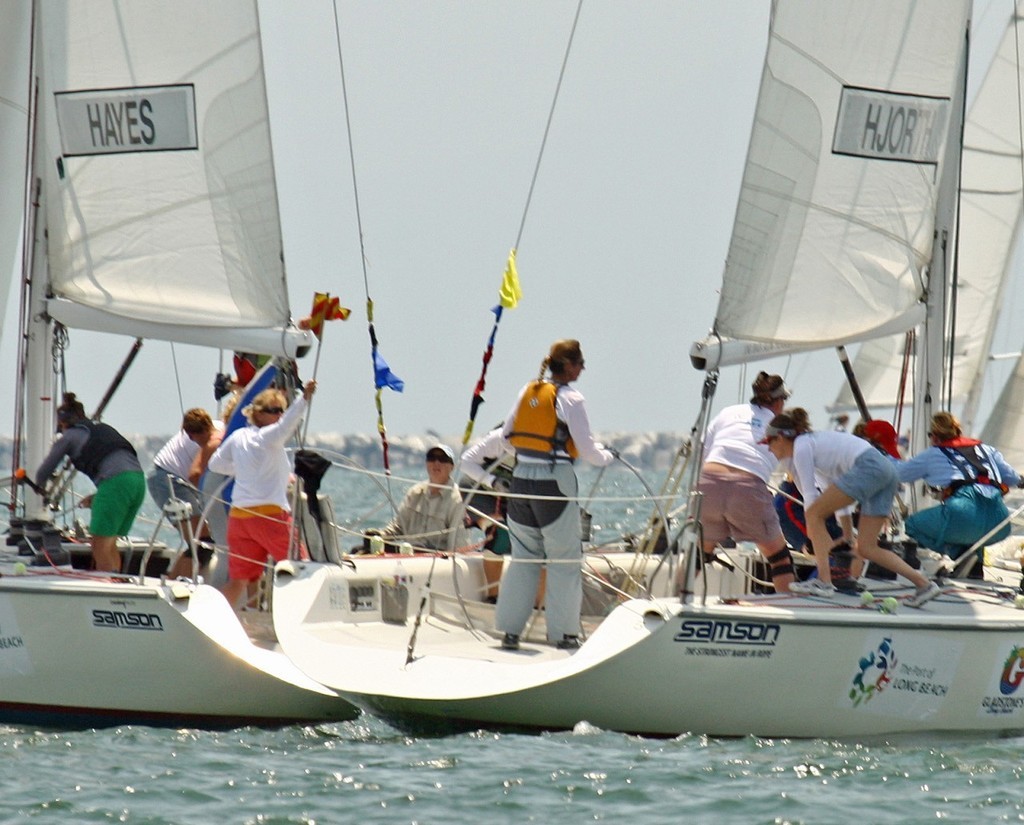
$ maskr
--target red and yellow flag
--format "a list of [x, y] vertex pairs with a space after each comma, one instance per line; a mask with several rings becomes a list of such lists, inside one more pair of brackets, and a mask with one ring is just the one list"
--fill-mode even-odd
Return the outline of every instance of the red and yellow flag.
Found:
[[307, 322], [299, 325], [305, 326], [314, 333], [318, 340], [322, 338], [323, 322], [337, 319], [346, 320], [351, 313], [351, 309], [340, 306], [340, 299], [327, 293], [315, 293], [311, 312]]

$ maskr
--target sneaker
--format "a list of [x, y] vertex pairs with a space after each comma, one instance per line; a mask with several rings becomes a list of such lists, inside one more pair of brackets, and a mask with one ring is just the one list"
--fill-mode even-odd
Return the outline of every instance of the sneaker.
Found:
[[933, 599], [942, 593], [941, 587], [934, 581], [930, 581], [927, 585], [917, 590], [915, 594], [904, 601], [907, 607], [920, 607], [925, 603]]
[[519, 650], [520, 647], [519, 642], [519, 634], [505, 633], [501, 643], [501, 648], [505, 650]]
[[789, 587], [789, 592], [799, 595], [805, 595], [829, 598], [835, 594], [836, 588], [830, 583], [826, 583], [818, 578], [815, 578], [804, 581], [791, 583]]
[[565, 634], [561, 640], [556, 643], [556, 648], [563, 650], [574, 650], [580, 648], [580, 642], [578, 636]]
[[847, 576], [843, 578], [833, 578], [833, 585], [838, 592], [848, 594], [857, 595], [864, 591], [865, 587], [857, 580]]

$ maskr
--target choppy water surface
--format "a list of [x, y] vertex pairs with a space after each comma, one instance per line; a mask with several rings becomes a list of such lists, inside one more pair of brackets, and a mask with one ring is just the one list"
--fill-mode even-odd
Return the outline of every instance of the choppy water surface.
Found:
[[[373, 719], [342, 724], [269, 730], [246, 728], [228, 732], [127, 728], [69, 733], [0, 728], [0, 753], [5, 764], [5, 792], [0, 800], [0, 822], [240, 823], [675, 822], [811, 823], [1009, 822], [1022, 820], [1020, 739], [933, 738], [862, 743], [815, 740], [711, 739], [691, 735], [667, 740], [643, 739], [578, 726], [574, 732], [539, 735], [498, 734], [484, 731], [436, 738], [410, 738]], [[641, 693], [622, 701], [644, 701]]]

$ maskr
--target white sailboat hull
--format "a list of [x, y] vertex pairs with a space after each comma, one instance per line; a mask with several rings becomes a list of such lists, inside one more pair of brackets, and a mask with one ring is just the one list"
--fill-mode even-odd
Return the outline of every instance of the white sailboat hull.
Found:
[[351, 704], [297, 670], [279, 651], [254, 645], [219, 592], [206, 585], [164, 584], [155, 579], [116, 582], [77, 574], [36, 573], [30, 568], [26, 574], [0, 577], [0, 721], [66, 727], [136, 724], [222, 728], [247, 724], [270, 725], [308, 721], [339, 721], [353, 718], [357, 712]]
[[[634, 599], [618, 605], [576, 652], [561, 651], [543, 642], [525, 641], [519, 651], [503, 651], [491, 625], [478, 621], [476, 633], [463, 628], [449, 605], [423, 618], [409, 657], [413, 619], [404, 625], [344, 617], [348, 572], [312, 564], [295, 569], [275, 590], [277, 632], [286, 653], [305, 673], [339, 691], [358, 705], [399, 725], [424, 729], [488, 725], [566, 730], [584, 721], [605, 729], [652, 735], [675, 735], [690, 731], [719, 735], [822, 737], [932, 731], [1018, 731], [1024, 728], [1024, 690], [1018, 690], [1024, 674], [1024, 617], [1007, 592], [949, 584], [942, 596], [919, 610], [899, 605], [893, 614], [880, 612], [877, 600], [865, 607], [855, 595], [820, 601], [806, 597], [766, 596], [727, 601], [709, 597], [705, 606], [683, 605], [676, 599]], [[892, 585], [891, 595], [899, 601], [913, 591]]]

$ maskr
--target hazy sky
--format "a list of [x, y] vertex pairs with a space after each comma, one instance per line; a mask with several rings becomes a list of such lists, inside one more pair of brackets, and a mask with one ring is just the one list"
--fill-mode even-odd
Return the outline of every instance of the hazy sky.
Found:
[[[689, 365], [688, 349], [713, 321], [765, 49], [768, 0], [647, 0], [643, 3], [585, 0], [519, 246], [518, 265], [524, 298], [501, 322], [477, 432], [503, 418], [521, 385], [534, 376], [553, 339], [579, 337], [588, 363], [580, 383], [596, 430], [688, 430], [697, 412], [702, 376]], [[382, 354], [407, 385], [404, 393], [385, 392], [385, 419], [391, 434], [463, 432], [509, 248], [515, 243], [577, 5], [576, 0], [338, 1], [368, 282]], [[317, 376], [321, 386], [311, 413], [311, 431], [373, 432], [376, 424], [363, 277], [332, 4], [326, 0], [271, 0], [260, 3], [286, 260], [294, 315], [306, 314], [314, 291], [330, 291], [355, 311], [349, 321], [327, 325]], [[187, 406], [212, 408], [217, 352], [148, 341], [104, 419], [129, 433], [171, 433]], [[69, 386], [91, 407], [100, 398], [131, 341], [74, 331], [67, 357]], [[842, 377], [834, 357], [775, 362], [820, 427]], [[987, 36], [989, 53], [1013, 6], [1008, 2], [978, 0], [975, 16], [977, 41]], [[750, 375], [733, 368], [722, 373], [719, 405], [749, 394]], [[0, 370], [13, 377], [14, 343], [8, 333], [0, 346]], [[313, 353], [299, 364], [304, 378], [313, 374]], [[11, 432], [12, 412], [0, 420], [0, 432]]]

